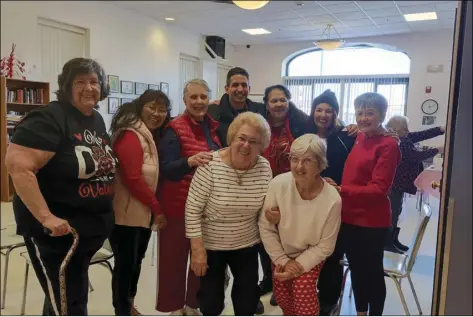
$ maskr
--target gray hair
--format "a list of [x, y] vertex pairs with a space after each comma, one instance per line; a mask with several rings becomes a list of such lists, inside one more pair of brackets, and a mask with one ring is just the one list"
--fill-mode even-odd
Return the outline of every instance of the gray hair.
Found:
[[326, 155], [327, 151], [327, 146], [326, 141], [315, 134], [305, 134], [295, 139], [291, 146], [290, 153], [291, 156], [300, 156], [304, 154], [308, 151], [314, 156], [317, 162], [317, 166], [320, 173], [328, 167], [328, 163]]
[[236, 135], [240, 129], [245, 123], [253, 127], [260, 133], [262, 149], [261, 153], [267, 148], [270, 142], [271, 134], [271, 130], [269, 125], [266, 119], [262, 115], [248, 111], [240, 114], [236, 117], [230, 125], [228, 129], [227, 136], [227, 144], [231, 145]]
[[398, 133], [400, 136], [403, 132], [408, 131], [408, 124], [409, 120], [407, 117], [399, 115], [395, 115], [387, 122], [386, 127], [391, 129]]
[[189, 85], [198, 85], [206, 89], [207, 93], [211, 92], [208, 84], [205, 80], [196, 78], [187, 82], [184, 87], [183, 92], [183, 96], [185, 97], [186, 93], [187, 95]]
[[386, 98], [382, 95], [378, 93], [372, 92], [368, 92], [359, 96], [355, 99], [354, 104], [355, 110], [366, 108], [374, 108], [380, 113], [382, 121], [385, 119], [388, 107], [388, 102]]

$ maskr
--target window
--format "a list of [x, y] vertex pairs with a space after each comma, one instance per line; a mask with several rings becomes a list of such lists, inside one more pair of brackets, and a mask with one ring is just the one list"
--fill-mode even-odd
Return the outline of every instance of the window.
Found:
[[377, 92], [388, 98], [389, 106], [386, 121], [394, 115], [404, 115], [407, 101], [407, 93], [409, 81], [410, 61], [408, 56], [400, 52], [395, 52], [373, 47], [352, 47], [333, 51], [325, 51], [317, 50], [298, 55], [287, 63], [287, 76], [283, 78], [283, 82], [290, 89], [292, 96], [292, 100], [300, 109], [309, 114], [311, 107], [312, 100], [324, 91], [330, 89], [335, 93], [340, 104], [340, 111], [339, 118], [347, 124], [355, 123], [354, 99], [365, 92]]

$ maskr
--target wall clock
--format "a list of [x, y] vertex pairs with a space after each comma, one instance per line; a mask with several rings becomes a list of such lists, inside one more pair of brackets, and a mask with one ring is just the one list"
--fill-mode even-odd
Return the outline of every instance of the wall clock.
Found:
[[432, 99], [428, 99], [423, 102], [421, 106], [421, 109], [424, 114], [430, 115], [434, 114], [438, 111], [439, 107], [438, 102]]

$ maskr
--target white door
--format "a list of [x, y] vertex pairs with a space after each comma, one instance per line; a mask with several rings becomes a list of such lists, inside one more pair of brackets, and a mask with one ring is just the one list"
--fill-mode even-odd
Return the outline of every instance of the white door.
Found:
[[216, 94], [214, 99], [220, 99], [225, 92], [226, 79], [228, 71], [233, 67], [231, 66], [222, 64], [218, 64], [217, 69], [217, 94]]
[[54, 92], [58, 89], [57, 79], [62, 70], [63, 65], [70, 59], [78, 57], [86, 57], [86, 31], [85, 29], [45, 19], [39, 18], [38, 23], [41, 39], [41, 66], [42, 80], [50, 83], [51, 101], [56, 99]]
[[179, 114], [184, 113], [185, 107], [183, 100], [183, 90], [186, 83], [190, 80], [194, 79], [198, 77], [198, 63], [199, 59], [188, 55], [180, 54], [180, 80], [179, 103]]

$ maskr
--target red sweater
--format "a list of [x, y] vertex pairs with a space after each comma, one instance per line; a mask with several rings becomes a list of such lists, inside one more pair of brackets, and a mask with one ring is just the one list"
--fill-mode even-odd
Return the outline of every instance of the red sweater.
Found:
[[342, 208], [342, 222], [348, 224], [364, 227], [378, 227], [382, 228], [391, 226], [391, 210], [388, 195], [390, 191], [397, 168], [401, 160], [401, 155], [398, 143], [396, 139], [382, 135], [378, 135], [368, 138], [363, 133], [359, 133], [354, 146], [349, 155], [346, 161], [341, 186]]
[[131, 131], [124, 131], [114, 144], [114, 151], [120, 163], [119, 171], [123, 182], [133, 197], [146, 206], [150, 206], [153, 213], [157, 215], [161, 213], [160, 205], [155, 196], [155, 194], [146, 183], [142, 175], [143, 156], [144, 154], [138, 137]]

